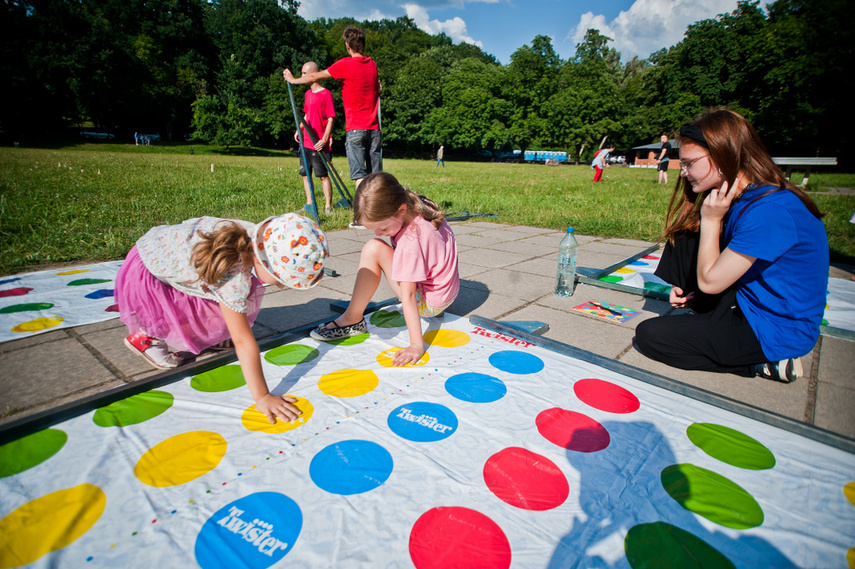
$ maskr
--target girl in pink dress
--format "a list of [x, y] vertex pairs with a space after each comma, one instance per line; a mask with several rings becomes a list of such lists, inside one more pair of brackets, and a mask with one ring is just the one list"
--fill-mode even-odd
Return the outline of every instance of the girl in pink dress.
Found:
[[263, 284], [301, 289], [315, 286], [323, 274], [323, 262], [330, 253], [324, 234], [314, 222], [296, 214], [290, 213], [258, 223], [209, 217], [189, 219], [180, 224], [153, 227], [131, 249], [116, 278], [115, 294], [121, 318], [131, 334], [124, 339], [125, 346], [159, 369], [170, 369], [182, 364], [181, 358], [170, 350], [198, 353], [231, 338], [247, 384], [259, 410], [274, 424], [278, 416], [287, 421], [295, 420], [301, 412], [292, 404], [295, 400], [270, 394], [262, 370], [259, 348], [252, 333], [251, 327], [259, 311], [263, 295]]
[[[346, 311], [336, 319], [320, 325], [310, 333], [313, 338], [324, 341], [333, 341], [365, 333], [368, 329], [363, 313], [380, 283], [381, 276], [385, 275], [390, 286], [401, 301], [404, 315], [409, 334], [410, 345], [394, 354], [393, 365], [400, 366], [418, 362], [425, 353], [420, 317], [439, 317], [455, 299], [459, 291], [459, 279], [456, 242], [452, 231], [436, 203], [405, 188], [390, 173], [379, 172], [370, 174], [363, 179], [354, 197], [354, 222], [375, 232], [378, 238], [370, 240], [363, 248], [352, 298]], [[389, 236], [391, 246], [381, 239]]]

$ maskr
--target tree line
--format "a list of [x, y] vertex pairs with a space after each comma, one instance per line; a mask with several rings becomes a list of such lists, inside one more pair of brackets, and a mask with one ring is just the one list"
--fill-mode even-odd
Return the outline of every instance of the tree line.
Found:
[[[762, 9], [757, 1], [741, 0], [733, 12], [689, 25], [681, 42], [643, 59], [624, 61], [599, 31], [590, 29], [569, 60], [558, 57], [548, 37], [539, 35], [515, 51], [506, 66], [477, 47], [421, 31], [410, 18], [359, 22], [348, 18], [305, 20], [297, 14], [297, 0], [5, 0], [0, 28], [0, 71], [4, 79], [7, 104], [0, 108], [0, 123], [5, 141], [47, 138], [84, 121], [128, 137], [135, 131], [159, 131], [166, 140], [181, 140], [187, 132], [197, 139], [225, 146], [289, 147], [293, 145], [294, 121], [283, 68], [298, 72], [305, 61], [314, 60], [323, 69], [347, 54], [340, 36], [347, 25], [358, 25], [366, 31], [366, 53], [377, 62], [382, 85], [381, 116], [386, 156], [427, 156], [441, 144], [459, 156], [484, 151], [538, 148], [564, 151], [585, 161], [606, 135], [623, 153], [633, 146], [655, 142], [707, 108], [725, 106], [748, 116], [775, 155], [837, 156], [842, 164], [851, 163], [853, 112], [851, 103], [855, 28], [849, 0], [777, 0]], [[344, 124], [339, 83], [328, 80], [339, 116], [333, 134], [337, 148], [344, 144]], [[303, 87], [293, 90], [297, 105], [302, 106]]]

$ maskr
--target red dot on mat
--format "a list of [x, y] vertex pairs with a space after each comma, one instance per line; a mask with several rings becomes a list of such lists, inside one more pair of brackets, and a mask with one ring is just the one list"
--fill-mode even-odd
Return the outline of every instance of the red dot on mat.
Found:
[[628, 390], [615, 384], [599, 379], [590, 378], [577, 381], [574, 385], [574, 392], [581, 401], [599, 410], [614, 413], [633, 413], [641, 406], [638, 398]]
[[409, 550], [412, 561], [417, 569], [463, 567], [470, 569], [497, 569], [510, 567], [511, 555], [510, 543], [501, 528], [490, 518], [474, 510], [461, 507], [436, 507], [422, 514], [414, 525], [410, 533]]
[[588, 416], [577, 412], [557, 408], [553, 408], [540, 412], [536, 419], [536, 425], [539, 432], [544, 438], [561, 447], [580, 452], [594, 452], [605, 449], [610, 444], [610, 436], [608, 432], [600, 423]]
[[484, 480], [489, 489], [499, 498], [510, 505], [527, 510], [541, 511], [551, 509], [563, 504], [569, 494], [569, 485], [565, 476], [555, 463], [543, 456], [519, 447], [510, 447], [497, 452], [486, 461], [483, 471]]

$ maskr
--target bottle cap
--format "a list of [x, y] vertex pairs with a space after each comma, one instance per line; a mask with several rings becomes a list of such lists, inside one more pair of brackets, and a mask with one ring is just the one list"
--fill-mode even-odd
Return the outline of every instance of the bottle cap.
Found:
[[567, 230], [568, 233], [574, 233], [574, 228], [572, 227], [568, 227]]

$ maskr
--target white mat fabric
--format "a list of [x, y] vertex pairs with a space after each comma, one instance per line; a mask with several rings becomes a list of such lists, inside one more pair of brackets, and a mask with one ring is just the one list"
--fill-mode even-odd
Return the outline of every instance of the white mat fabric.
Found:
[[115, 278], [123, 261], [115, 261], [68, 268], [0, 277], [0, 343], [58, 329], [94, 323], [119, 317], [113, 294]]
[[271, 426], [260, 419], [236, 365], [224, 366], [118, 402], [0, 447], [0, 567], [230, 567], [401, 567], [689, 567], [690, 558], [714, 567], [845, 567], [855, 550], [855, 456], [802, 437], [596, 366], [481, 328], [450, 314], [422, 325], [431, 346], [423, 364], [404, 368], [389, 367], [389, 353], [409, 343], [399, 306], [374, 313], [366, 336], [335, 345], [304, 339], [265, 352], [264, 371], [274, 393], [295, 395], [304, 414], [300, 422]]

